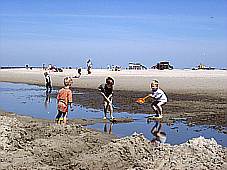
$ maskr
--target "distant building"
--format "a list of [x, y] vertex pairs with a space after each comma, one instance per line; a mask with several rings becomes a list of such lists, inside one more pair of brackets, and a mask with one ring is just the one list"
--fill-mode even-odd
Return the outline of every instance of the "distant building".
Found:
[[130, 62], [129, 65], [129, 69], [132, 70], [142, 70], [147, 69], [145, 66], [140, 63], [136, 63]]
[[164, 70], [165, 69], [173, 69], [173, 66], [171, 65], [170, 64], [168, 61], [162, 61], [153, 66], [151, 67], [154, 69]]

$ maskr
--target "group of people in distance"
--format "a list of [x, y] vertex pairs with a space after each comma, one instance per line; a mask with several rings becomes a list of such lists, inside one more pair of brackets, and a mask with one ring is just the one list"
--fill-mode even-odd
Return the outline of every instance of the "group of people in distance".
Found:
[[[62, 120], [64, 125], [68, 124], [67, 123], [67, 119], [68, 109], [69, 105], [72, 111], [72, 92], [71, 88], [73, 83], [73, 81], [71, 77], [67, 77], [65, 78], [64, 79], [64, 87], [59, 90], [57, 96], [57, 105], [58, 113], [56, 117], [56, 123], [61, 124]], [[167, 97], [163, 90], [160, 89], [158, 80], [153, 80], [150, 85], [151, 91], [151, 93], [143, 98], [140, 98], [144, 101], [148, 98], [152, 98], [153, 100], [151, 106], [155, 113], [154, 118], [162, 118], [163, 116], [163, 111], [162, 106], [166, 104], [167, 102]], [[113, 93], [114, 79], [110, 77], [107, 77], [105, 83], [100, 85], [98, 89], [100, 93], [103, 97], [104, 115], [103, 120], [107, 119], [107, 112], [109, 111], [111, 120], [114, 120], [113, 113]], [[46, 93], [50, 93], [52, 89], [50, 76], [45, 71], [44, 75], [46, 80]]]

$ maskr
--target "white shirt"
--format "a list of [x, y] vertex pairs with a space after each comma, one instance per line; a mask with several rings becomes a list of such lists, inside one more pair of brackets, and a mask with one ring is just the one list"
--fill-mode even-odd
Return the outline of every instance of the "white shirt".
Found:
[[51, 83], [51, 79], [49, 75], [47, 75], [45, 76], [46, 82], [47, 83]]
[[164, 92], [160, 89], [158, 87], [157, 91], [151, 91], [153, 92], [149, 95], [154, 98], [158, 101], [167, 102], [167, 97]]

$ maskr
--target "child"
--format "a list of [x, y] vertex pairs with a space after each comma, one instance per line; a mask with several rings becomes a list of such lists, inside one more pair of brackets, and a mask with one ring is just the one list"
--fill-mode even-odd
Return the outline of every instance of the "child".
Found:
[[50, 94], [52, 90], [51, 79], [48, 73], [46, 72], [44, 72], [45, 79], [46, 85], [46, 93], [48, 93], [48, 90]]
[[114, 118], [112, 114], [113, 114], [112, 98], [113, 93], [113, 89], [114, 81], [111, 77], [107, 77], [106, 79], [106, 83], [105, 84], [101, 84], [98, 88], [101, 93], [103, 97], [104, 107], [104, 115], [103, 119], [105, 120], [107, 115], [107, 111], [109, 110], [111, 119], [113, 120]]
[[58, 94], [57, 95], [58, 107], [57, 105], [58, 109], [58, 113], [56, 117], [56, 122], [57, 124], [61, 124], [61, 116], [63, 116], [63, 123], [65, 126], [67, 122], [68, 106], [69, 104], [72, 111], [72, 92], [70, 88], [71, 88], [73, 82], [71, 78], [70, 77], [66, 77], [65, 79], [64, 77], [64, 83], [65, 87], [59, 90]]
[[159, 88], [159, 84], [158, 80], [153, 80], [151, 84], [151, 89], [152, 93], [147, 96], [143, 98], [144, 100], [150, 97], [152, 97], [155, 101], [152, 102], [151, 106], [156, 114], [155, 118], [162, 118], [163, 116], [163, 111], [162, 106], [167, 103], [167, 97], [165, 93]]

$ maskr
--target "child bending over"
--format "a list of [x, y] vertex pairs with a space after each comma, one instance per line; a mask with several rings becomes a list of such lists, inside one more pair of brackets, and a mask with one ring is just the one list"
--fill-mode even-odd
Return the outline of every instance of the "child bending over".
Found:
[[162, 106], [166, 104], [167, 102], [167, 97], [163, 90], [162, 91], [159, 87], [159, 83], [158, 80], [153, 80], [151, 83], [151, 94], [148, 95], [143, 98], [144, 102], [145, 100], [146, 99], [150, 97], [154, 100], [151, 105], [152, 108], [156, 114], [155, 118], [162, 118], [163, 116], [163, 111]]
[[104, 109], [104, 115], [103, 119], [104, 119], [108, 118], [105, 116], [107, 116], [107, 112], [109, 109], [111, 119], [114, 119], [113, 114], [112, 116], [113, 112], [112, 100], [113, 90], [114, 81], [111, 77], [107, 77], [106, 79], [106, 83], [105, 84], [101, 84], [98, 88], [101, 93], [103, 97]]

